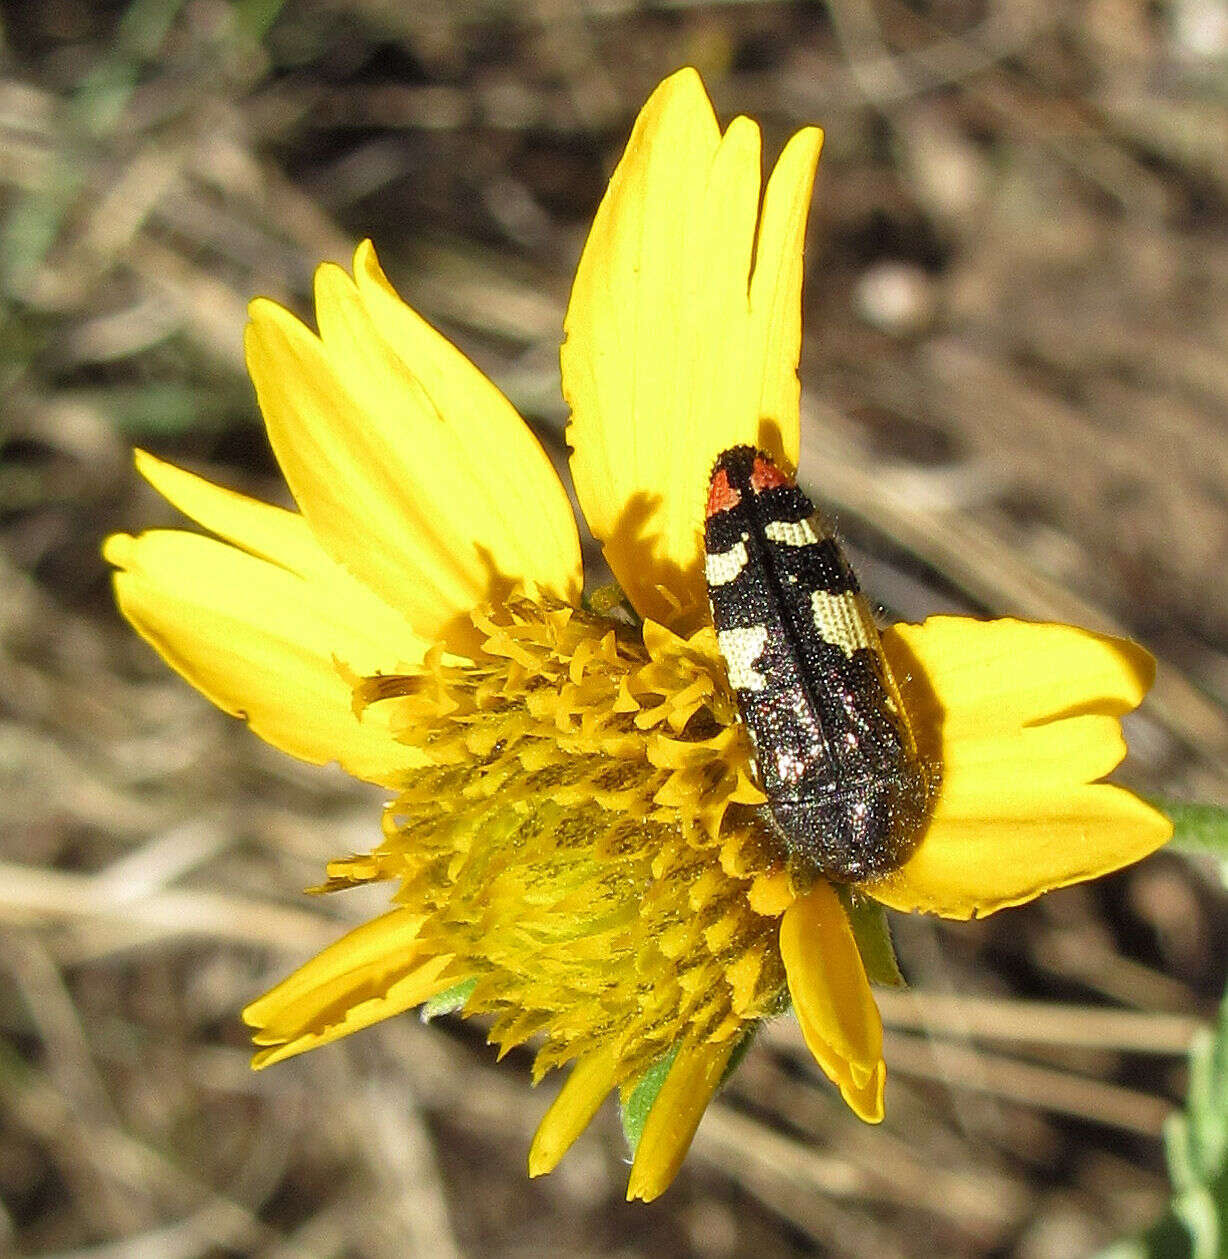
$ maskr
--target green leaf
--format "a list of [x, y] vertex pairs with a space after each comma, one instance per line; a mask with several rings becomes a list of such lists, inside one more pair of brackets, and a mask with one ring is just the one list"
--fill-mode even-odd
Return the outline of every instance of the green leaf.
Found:
[[743, 1062], [763, 1023], [755, 1023], [742, 1037], [734, 1048], [722, 1074], [718, 1090], [723, 1089], [727, 1083]]
[[1215, 805], [1152, 799], [1152, 803], [1174, 823], [1173, 845], [1186, 850], [1210, 854], [1228, 861], [1228, 809]]
[[472, 977], [456, 984], [423, 1003], [419, 1008], [419, 1016], [423, 1022], [429, 1022], [436, 1017], [461, 1011], [477, 986], [477, 977]]
[[224, 402], [206, 390], [170, 382], [150, 382], [138, 387], [116, 386], [105, 390], [83, 391], [78, 395], [85, 404], [97, 406], [120, 433], [128, 437], [176, 437], [193, 431], [214, 428], [226, 414]]
[[904, 987], [905, 981], [900, 971], [885, 910], [877, 901], [861, 895], [844, 885], [836, 884], [836, 891], [848, 915], [852, 929], [868, 978], [872, 984], [891, 987]]
[[654, 1063], [621, 1098], [620, 1114], [624, 1135], [633, 1158], [636, 1153], [647, 1118], [672, 1067], [679, 1050], [676, 1044], [672, 1049]]
[[244, 32], [253, 43], [258, 43], [266, 35], [284, 6], [286, 0], [236, 0], [234, 7], [234, 15], [235, 25]]
[[1191, 1044], [1189, 1056], [1189, 1083], [1185, 1110], [1170, 1117], [1165, 1126], [1165, 1149], [1173, 1191], [1168, 1210], [1143, 1237], [1122, 1241], [1101, 1252], [1097, 1259], [1219, 1259], [1228, 1247], [1228, 994], [1224, 995], [1216, 1025], [1199, 1033]]
[[1227, 998], [1222, 1005], [1216, 1027], [1199, 1033], [1190, 1048], [1190, 1078], [1185, 1114], [1175, 1117], [1171, 1133], [1166, 1133], [1166, 1148], [1174, 1188], [1183, 1191], [1209, 1184], [1221, 1177], [1228, 1187], [1228, 1002]]

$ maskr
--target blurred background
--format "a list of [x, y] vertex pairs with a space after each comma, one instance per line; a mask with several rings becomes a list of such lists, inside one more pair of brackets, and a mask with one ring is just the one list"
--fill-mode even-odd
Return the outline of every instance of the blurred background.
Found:
[[1187, 1093], [1186, 1051], [1223, 992], [1228, 918], [1219, 864], [1166, 852], [1123, 875], [969, 925], [894, 919], [909, 992], [884, 994], [889, 1115], [881, 1130], [862, 1128], [817, 1075], [789, 1019], [765, 1033], [703, 1125], [681, 1177], [658, 1203], [628, 1208], [618, 1116], [607, 1111], [550, 1178], [526, 1181], [527, 1145], [558, 1082], [529, 1089], [526, 1053], [495, 1064], [478, 1025], [406, 1018], [254, 1077], [238, 1009], [292, 966], [383, 904], [384, 891], [308, 901], [326, 858], [376, 842], [381, 794], [275, 754], [176, 679], [115, 615], [98, 547], [106, 532], [175, 522], [130, 468], [134, 443], [244, 491], [285, 502], [240, 358], [245, 302], [270, 294], [308, 317], [312, 269], [371, 235], [395, 284], [500, 384], [564, 463], [557, 352], [571, 268], [636, 110], [661, 77], [687, 62], [700, 67], [723, 122], [743, 111], [762, 121], [769, 157], [804, 122], [827, 128], [807, 254], [802, 481], [837, 518], [871, 595], [899, 618], [950, 610], [1064, 619], [1137, 637], [1161, 660], [1155, 693], [1131, 724], [1126, 783], [1164, 796], [1228, 803], [1228, 163], [1228, 9], [1223, 0], [827, 0], [823, 3], [445, 0], [6, 0], [0, 15], [0, 1253], [47, 1257], [610, 1256], [1078, 1256], [1146, 1228], [1171, 1200], [1161, 1130]]

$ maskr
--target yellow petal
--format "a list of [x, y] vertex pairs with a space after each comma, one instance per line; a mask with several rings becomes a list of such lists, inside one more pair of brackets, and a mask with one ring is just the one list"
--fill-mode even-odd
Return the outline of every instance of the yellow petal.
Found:
[[1104, 875], [1147, 856], [1171, 838], [1172, 826], [1167, 819], [1126, 790], [1108, 784], [1076, 785], [1039, 781], [1005, 796], [986, 791], [943, 791], [930, 824], [913, 856], [896, 872], [863, 886], [864, 892], [892, 908], [927, 912], [963, 920], [1027, 902], [1046, 891]]
[[134, 459], [137, 470], [158, 492], [187, 516], [218, 536], [251, 553], [301, 575], [323, 571], [330, 563], [302, 516], [224, 488], [157, 458], [143, 450], [135, 450]]
[[300, 1002], [314, 992], [324, 992], [341, 977], [375, 967], [392, 957], [415, 955], [419, 932], [427, 916], [399, 907], [355, 928], [306, 962], [266, 993], [249, 1004], [243, 1012], [242, 1018], [251, 1027], [267, 1030], [280, 1020], [282, 1010]]
[[611, 1043], [588, 1054], [579, 1060], [539, 1125], [529, 1153], [529, 1176], [536, 1177], [553, 1171], [563, 1156], [592, 1119], [615, 1085], [618, 1062], [615, 1045]]
[[245, 717], [254, 731], [272, 745], [314, 764], [336, 760], [357, 777], [390, 786], [398, 785], [421, 758], [390, 735], [388, 705], [372, 705], [359, 717], [354, 714], [352, 675], [404, 671], [420, 648], [411, 637], [402, 645], [371, 636], [370, 627], [327, 587], [212, 539], [178, 531], [152, 531], [135, 538], [117, 534], [106, 541], [104, 557], [119, 570], [114, 578], [117, 601], [126, 618], [172, 667], [227, 713]]
[[837, 1085], [850, 1108], [866, 1122], [877, 1123], [883, 1118], [883, 1089], [886, 1077], [882, 1057], [882, 1025], [847, 916], [832, 886], [822, 879], [785, 911], [780, 926], [780, 946], [793, 1004], [805, 1041], [824, 1073]]
[[760, 217], [760, 132], [747, 118], [734, 119], [723, 138], [697, 73], [685, 69], [664, 82], [645, 105], [598, 211], [579, 266], [566, 321], [562, 363], [564, 391], [573, 411], [569, 434], [577, 496], [616, 576], [640, 615], [687, 630], [702, 618], [701, 534], [708, 475], [718, 453], [746, 442], [765, 448], [786, 466], [796, 466], [798, 444], [797, 356], [800, 339], [801, 244], [821, 135], [813, 128], [794, 136], [770, 181]]
[[815, 175], [823, 137], [818, 128], [807, 128], [795, 134], [786, 145], [770, 177], [765, 192], [750, 293], [752, 347], [749, 354], [751, 365], [760, 364], [762, 381], [758, 413], [769, 422], [779, 423], [779, 438], [760, 433], [758, 444], [772, 452], [779, 450], [786, 464], [795, 467], [798, 459], [800, 386], [797, 371], [802, 337], [801, 304], [805, 234]]
[[251, 1064], [257, 1069], [332, 1041], [426, 1001], [456, 983], [456, 977], [443, 977], [452, 956], [422, 956], [416, 938], [424, 917], [399, 908], [353, 930], [243, 1010], [243, 1019], [256, 1030], [252, 1040], [263, 1048], [256, 1053]]
[[566, 496], [542, 450], [511, 407], [474, 367], [394, 297], [367, 244], [355, 255], [360, 284], [327, 263], [317, 271], [316, 299], [319, 339], [287, 312], [265, 299], [253, 302], [247, 337], [248, 363], [273, 446], [296, 501], [323, 548], [405, 617], [421, 636], [470, 646], [473, 632], [467, 613], [518, 585], [571, 601], [578, 597], [581, 581], [578, 540]]
[[370, 640], [399, 645], [402, 657], [418, 662], [432, 643], [416, 634], [402, 615], [387, 604], [325, 554], [302, 515], [233, 492], [139, 450], [134, 453], [137, 470], [164, 497], [192, 520], [243, 550], [323, 586], [323, 597], [346, 607], [349, 622], [361, 622]]
[[1066, 626], [939, 617], [918, 626], [896, 626], [883, 637], [923, 754], [940, 766], [941, 778], [931, 820], [911, 858], [897, 871], [862, 888], [888, 906], [963, 919], [1025, 902], [1045, 891], [1105, 874], [1144, 857], [1171, 837], [1170, 822], [1125, 789], [1096, 781], [1112, 770], [1126, 752], [1117, 717], [1140, 703], [1155, 670], [1151, 657], [1135, 644]]
[[667, 1189], [680, 1168], [704, 1113], [720, 1084], [737, 1040], [731, 1039], [719, 1044], [682, 1045], [645, 1121], [629, 1178], [627, 1200], [653, 1201]]
[[569, 602], [577, 602], [583, 580], [578, 534], [571, 502], [549, 458], [510, 402], [462, 353], [399, 298], [380, 267], [370, 240], [359, 244], [354, 261], [355, 282], [368, 318], [380, 331], [390, 348], [421, 384], [466, 457], [477, 463], [467, 470], [485, 504], [478, 510], [499, 516], [501, 524], [495, 538], [475, 536], [475, 545], [493, 547], [492, 559], [514, 575]]
[[1007, 618], [990, 621], [939, 615], [919, 625], [898, 624], [884, 632], [883, 642], [897, 679], [906, 679], [906, 701], [919, 722], [941, 727], [943, 740], [952, 745], [964, 737], [977, 738], [1084, 712], [1116, 717], [1138, 706], [1154, 679], [1154, 660], [1144, 649], [1131, 642], [1060, 624], [1038, 624]]

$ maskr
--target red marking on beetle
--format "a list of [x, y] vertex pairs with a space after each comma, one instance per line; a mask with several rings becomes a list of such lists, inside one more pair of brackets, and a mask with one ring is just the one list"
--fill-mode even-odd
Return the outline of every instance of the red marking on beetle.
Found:
[[771, 460], [757, 455], [754, 460], [750, 480], [751, 487], [755, 493], [761, 493], [769, 489], [790, 484], [790, 480], [785, 474], [781, 472]]
[[706, 510], [706, 519], [719, 513], [736, 507], [741, 502], [741, 494], [730, 483], [725, 468], [720, 468], [712, 475]]

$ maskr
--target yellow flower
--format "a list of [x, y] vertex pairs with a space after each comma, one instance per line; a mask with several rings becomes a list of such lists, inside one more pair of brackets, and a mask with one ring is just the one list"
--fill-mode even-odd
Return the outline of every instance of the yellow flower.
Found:
[[611, 1091], [648, 1098], [627, 1194], [649, 1200], [667, 1188], [734, 1053], [759, 1023], [792, 1003], [814, 1057], [862, 1119], [882, 1119], [882, 1030], [852, 923], [873, 903], [960, 918], [991, 912], [1137, 860], [1169, 837], [1169, 823], [1127, 791], [1101, 781], [1126, 752], [1118, 721], [1148, 690], [1153, 662], [1139, 647], [1069, 627], [943, 617], [887, 630], [882, 638], [925, 762], [942, 768], [930, 820], [902, 868], [851, 891], [787, 860], [761, 823], [749, 749], [706, 611], [700, 541], [708, 472], [721, 450], [749, 443], [796, 467], [802, 242], [821, 133], [807, 128], [789, 141], [760, 199], [760, 132], [740, 117], [722, 135], [697, 74], [687, 69], [666, 80], [643, 109], [596, 219], [575, 280], [562, 356], [576, 496], [635, 615], [621, 615], [608, 596], [582, 608], [580, 547], [567, 496], [546, 456], [506, 399], [460, 353], [396, 297], [367, 242], [356, 251], [353, 277], [328, 264], [316, 274], [317, 336], [272, 302], [252, 304], [247, 357], [272, 445], [300, 512], [265, 506], [138, 453], [141, 474], [211, 535], [162, 530], [107, 540], [120, 607], [138, 631], [189, 681], [275, 746], [313, 763], [332, 760], [393, 793], [376, 850], [331, 863], [326, 890], [381, 879], [397, 883], [393, 910], [344, 937], [247, 1009], [262, 1067], [429, 1001], [488, 1016], [500, 1050], [537, 1038], [536, 1073], [575, 1063], [531, 1147], [530, 1174], [550, 1171]]

